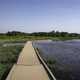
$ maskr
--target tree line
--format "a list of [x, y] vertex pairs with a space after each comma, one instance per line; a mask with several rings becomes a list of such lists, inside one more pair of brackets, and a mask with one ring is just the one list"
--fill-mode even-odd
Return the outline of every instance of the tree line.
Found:
[[3, 35], [10, 36], [41, 36], [45, 37], [43, 36], [48, 37], [79, 37], [80, 39], [80, 34], [76, 33], [72, 33], [64, 32], [55, 31], [47, 32], [40, 32], [28, 33], [16, 31], [9, 31], [6, 33], [0, 33], [0, 36], [5, 36]]

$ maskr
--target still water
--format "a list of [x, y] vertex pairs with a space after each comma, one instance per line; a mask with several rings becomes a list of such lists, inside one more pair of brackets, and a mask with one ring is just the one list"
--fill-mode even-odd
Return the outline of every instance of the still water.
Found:
[[45, 61], [49, 60], [53, 60], [54, 62], [54, 64], [50, 63], [52, 64], [48, 64], [48, 65], [51, 69], [53, 73], [57, 79], [58, 80], [80, 80], [80, 40], [72, 40], [70, 41], [41, 41], [35, 42], [34, 41], [33, 46], [39, 49], [40, 53], [40, 54]]

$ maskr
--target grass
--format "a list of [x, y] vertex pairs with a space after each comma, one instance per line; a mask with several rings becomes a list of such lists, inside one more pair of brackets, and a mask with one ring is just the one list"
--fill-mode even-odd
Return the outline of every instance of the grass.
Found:
[[56, 39], [56, 41], [60, 40], [64, 40], [62, 41], [66, 40], [79, 39], [80, 39], [80, 37], [75, 36], [77, 37], [64, 36], [66, 37], [57, 36], [59, 37], [55, 36], [44, 36], [46, 35], [42, 36], [37, 36], [23, 35], [16, 35], [12, 36], [6, 35], [0, 35], [0, 41], [3, 41], [1, 40], [11, 42], [11, 41], [14, 42], [20, 42], [18, 41], [22, 42], [25, 41], [23, 42], [30, 40], [45, 40], [49, 39], [55, 41]]
[[[10, 69], [12, 68], [13, 64], [15, 64], [17, 61], [19, 54], [23, 47], [23, 45], [7, 46], [4, 47], [3, 44], [8, 43], [6, 42], [2, 41], [4, 42], [0, 42], [0, 80], [5, 80], [6, 77]], [[15, 41], [15, 43], [16, 43], [16, 42]]]
[[0, 63], [0, 80], [1, 80], [1, 78], [4, 73], [6, 65]]
[[56, 64], [56, 60], [48, 59], [46, 62], [50, 65], [52, 65]]

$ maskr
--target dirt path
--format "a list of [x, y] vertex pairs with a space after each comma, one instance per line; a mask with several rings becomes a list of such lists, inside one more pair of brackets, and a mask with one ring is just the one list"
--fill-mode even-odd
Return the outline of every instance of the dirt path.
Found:
[[24, 48], [23, 49], [19, 57], [17, 64], [14, 65], [8, 76], [6, 80], [50, 80], [42, 64], [40, 64], [40, 63], [34, 49], [32, 45], [32, 42], [28, 41]]

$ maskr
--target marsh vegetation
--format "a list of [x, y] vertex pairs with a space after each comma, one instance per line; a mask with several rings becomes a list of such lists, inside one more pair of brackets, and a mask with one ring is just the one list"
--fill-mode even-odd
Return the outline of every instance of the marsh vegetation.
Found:
[[[25, 43], [23, 42], [18, 41], [20, 42], [16, 41], [13, 41], [15, 42], [11, 41], [7, 42], [8, 41], [0, 41], [0, 80], [5, 80], [6, 77], [12, 67], [17, 61], [19, 54], [22, 49], [24, 45], [25, 44], [20, 44], [21, 43]], [[19, 44], [18, 46], [17, 43], [19, 43]]]

